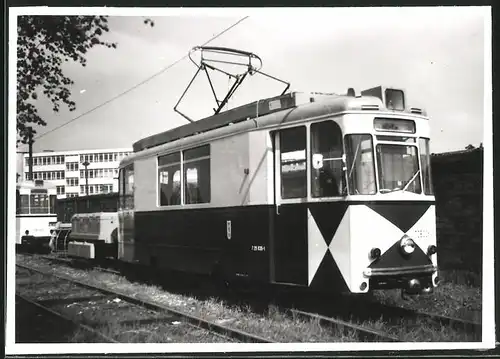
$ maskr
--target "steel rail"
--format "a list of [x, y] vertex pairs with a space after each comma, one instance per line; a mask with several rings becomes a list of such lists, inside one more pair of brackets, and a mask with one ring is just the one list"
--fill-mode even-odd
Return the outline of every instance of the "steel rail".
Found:
[[441, 325], [451, 327], [452, 329], [461, 330], [481, 336], [482, 330], [482, 324], [475, 322], [434, 313], [427, 313], [417, 310], [387, 304], [373, 301], [369, 301], [367, 304], [371, 306], [376, 310], [380, 311], [393, 317], [404, 317], [423, 320], [429, 320]]
[[26, 297], [19, 293], [16, 293], [16, 297], [36, 307], [40, 310], [50, 313], [50, 314], [66, 321], [70, 322], [79, 328], [83, 329], [85, 331], [90, 334], [100, 338], [105, 342], [114, 343], [120, 343], [115, 340], [84, 324], [76, 322], [76, 321], [69, 317], [52, 309], [41, 304]]
[[91, 284], [85, 283], [67, 276], [48, 272], [21, 264], [16, 264], [16, 266], [47, 276], [51, 276], [63, 280], [106, 294], [115, 296], [130, 303], [134, 304], [157, 311], [165, 311], [184, 319], [191, 324], [203, 329], [234, 339], [244, 342], [263, 343], [273, 343], [273, 341], [265, 338], [236, 329], [227, 327], [177, 310], [162, 304], [153, 302], [148, 300], [135, 298], [119, 291], [114, 291]]
[[[435, 313], [428, 313], [403, 307], [391, 305], [371, 300], [367, 301], [363, 300], [363, 305], [368, 304], [375, 311], [381, 311], [386, 317], [396, 317], [399, 321], [402, 317], [423, 320], [429, 320], [434, 322], [437, 324], [449, 327], [456, 330], [461, 330], [473, 334], [480, 339], [482, 331], [482, 324], [475, 322], [459, 318], [442, 315]], [[69, 264], [73, 264], [70, 261], [55, 257], [40, 255], [39, 257], [47, 260]], [[114, 274], [120, 274], [119, 272], [98, 266], [92, 267], [97, 270]]]
[[346, 321], [335, 318], [328, 317], [315, 313], [306, 312], [301, 310], [294, 309], [290, 309], [290, 312], [300, 317], [310, 319], [318, 320], [320, 324], [331, 326], [341, 329], [345, 332], [349, 329], [351, 329], [358, 333], [359, 339], [364, 342], [374, 342], [378, 341], [387, 342], [401, 342], [400, 339], [383, 332], [351, 323]]

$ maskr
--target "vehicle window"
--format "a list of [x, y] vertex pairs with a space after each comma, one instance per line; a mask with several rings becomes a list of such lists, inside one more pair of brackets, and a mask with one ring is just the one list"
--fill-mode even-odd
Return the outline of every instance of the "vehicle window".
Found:
[[56, 207], [55, 209], [56, 201], [56, 195], [50, 195], [49, 198], [49, 213], [55, 214], [56, 212]]
[[355, 134], [345, 136], [346, 158], [346, 171], [349, 195], [357, 195], [376, 194], [375, 168], [373, 158], [373, 147], [371, 135], [367, 134]]
[[397, 191], [408, 191], [416, 193], [421, 193], [421, 186], [419, 164], [419, 160], [416, 146], [380, 144], [377, 147], [377, 155], [379, 182], [379, 193], [387, 193]]
[[160, 196], [159, 201], [160, 206], [179, 205], [181, 204], [181, 186], [180, 163], [180, 152], [158, 157], [159, 195]]
[[281, 166], [281, 196], [283, 199], [298, 198], [303, 198], [307, 196], [306, 145], [306, 126], [302, 126], [294, 128], [288, 129], [280, 131], [280, 146], [281, 156], [280, 160]]
[[33, 214], [45, 214], [49, 212], [49, 207], [48, 198], [47, 194], [35, 193], [37, 194], [31, 194], [30, 197], [30, 213]]
[[124, 175], [124, 188], [125, 200], [124, 205], [125, 209], [134, 209], [134, 169], [133, 165], [130, 165], [125, 168]]
[[206, 203], [210, 202], [211, 189], [210, 184], [210, 145], [206, 145], [200, 147], [184, 151], [183, 159], [184, 177], [184, 204]]
[[423, 183], [424, 193], [427, 195], [433, 195], [432, 175], [431, 171], [430, 154], [430, 140], [427, 138], [419, 138], [420, 159], [421, 165]]
[[311, 160], [310, 164], [311, 170], [311, 191], [312, 197], [332, 197], [341, 196], [345, 187], [345, 182], [343, 168], [342, 154], [343, 154], [341, 129], [333, 120], [311, 124]]

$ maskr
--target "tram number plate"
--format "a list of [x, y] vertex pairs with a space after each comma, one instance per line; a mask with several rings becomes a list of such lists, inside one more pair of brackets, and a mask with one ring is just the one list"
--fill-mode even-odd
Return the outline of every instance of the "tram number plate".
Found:
[[262, 252], [266, 250], [266, 247], [265, 246], [257, 245], [252, 245], [251, 248], [252, 251], [258, 252]]
[[227, 220], [226, 223], [226, 235], [228, 240], [230, 240], [232, 236], [232, 227], [231, 220]]

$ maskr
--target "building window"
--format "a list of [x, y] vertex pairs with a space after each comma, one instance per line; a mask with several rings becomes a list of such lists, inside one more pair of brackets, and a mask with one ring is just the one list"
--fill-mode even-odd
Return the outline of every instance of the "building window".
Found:
[[72, 177], [70, 178], [66, 178], [66, 182], [68, 186], [78, 186], [79, 184], [79, 179], [76, 177]]
[[70, 162], [66, 163], [66, 170], [69, 171], [78, 171], [79, 168], [78, 163], [79, 162]]
[[64, 195], [65, 193], [65, 187], [63, 186], [56, 186], [57, 195]]
[[184, 151], [183, 157], [184, 185], [184, 204], [209, 203], [210, 201], [210, 194], [211, 189], [210, 184], [210, 145], [206, 145], [200, 147]]
[[159, 177], [159, 193], [160, 197], [159, 200], [160, 206], [179, 205], [181, 204], [181, 186], [180, 163], [180, 151], [175, 153], [158, 157]]
[[302, 198], [306, 197], [307, 191], [306, 144], [306, 126], [297, 127], [283, 130], [279, 132], [281, 156], [280, 160], [281, 164], [281, 196], [283, 199], [298, 198]]

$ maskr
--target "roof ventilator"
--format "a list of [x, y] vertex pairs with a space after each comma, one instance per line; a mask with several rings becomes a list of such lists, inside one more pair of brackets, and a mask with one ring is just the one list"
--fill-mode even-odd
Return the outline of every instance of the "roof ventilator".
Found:
[[[218, 114], [226, 105], [237, 89], [248, 75], [260, 74], [287, 85], [280, 96], [284, 95], [290, 86], [290, 83], [286, 82], [260, 71], [262, 67], [262, 61], [259, 56], [250, 52], [224, 47], [218, 47], [196, 46], [188, 54], [190, 60], [197, 68], [197, 70], [187, 87], [174, 107], [174, 110], [190, 122], [194, 122], [191, 118], [179, 111], [177, 108], [200, 71], [206, 72], [205, 73], [216, 102], [216, 108], [214, 108], [214, 115]], [[235, 80], [224, 97], [221, 101], [215, 91], [212, 79], [208, 70], [216, 71], [228, 76], [230, 81]], [[223, 56], [231, 56], [232, 61], [224, 60], [212, 57], [221, 55]], [[225, 70], [221, 69], [222, 64], [231, 65], [234, 71]], [[200, 57], [198, 61], [193, 60], [192, 54], [199, 51]], [[234, 67], [245, 70], [235, 71]], [[211, 58], [206, 57], [207, 53]]]
[[412, 107], [411, 109], [410, 107], [410, 112], [416, 114], [421, 114], [423, 113], [422, 109], [418, 108], [416, 108]]

